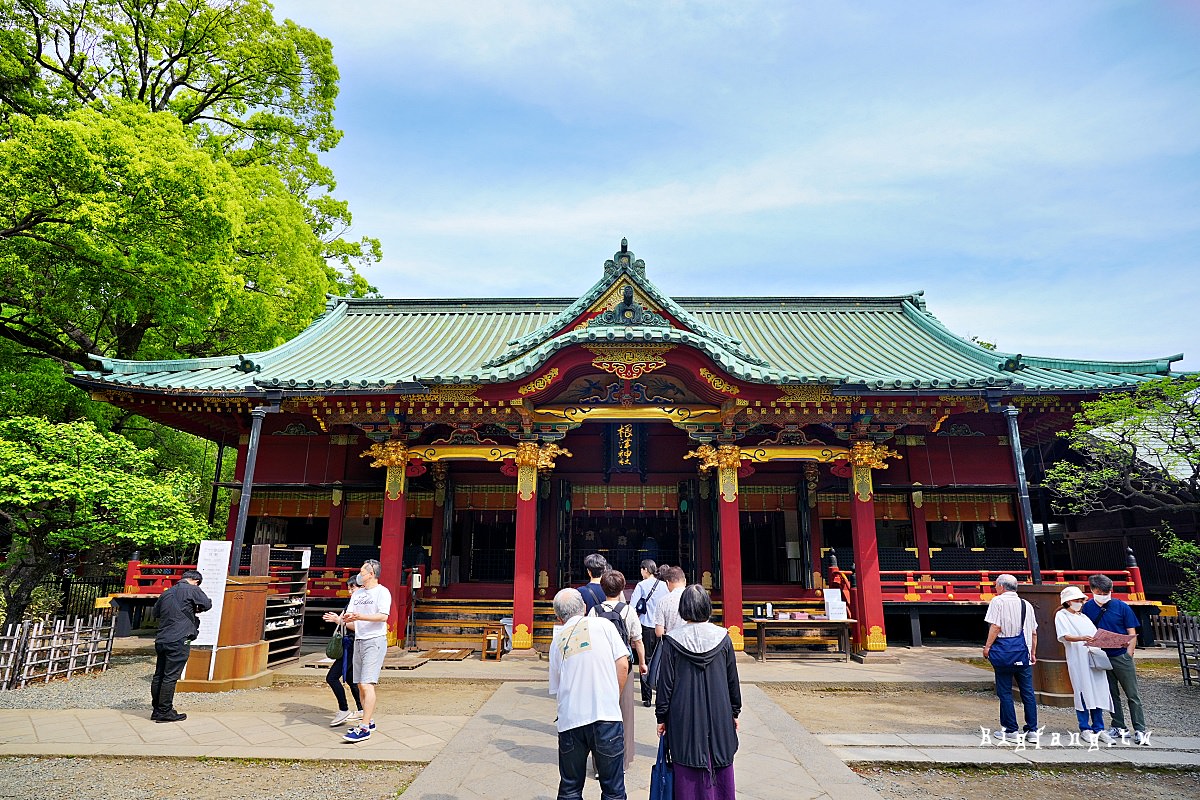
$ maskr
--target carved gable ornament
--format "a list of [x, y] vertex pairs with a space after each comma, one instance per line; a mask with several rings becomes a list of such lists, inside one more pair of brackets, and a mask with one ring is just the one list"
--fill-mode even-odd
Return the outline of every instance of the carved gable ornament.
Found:
[[603, 311], [588, 321], [588, 327], [609, 327], [613, 326], [640, 327], [670, 327], [668, 320], [663, 316], [635, 302], [634, 295], [634, 287], [630, 284], [625, 284], [622, 289], [622, 301], [610, 309]]

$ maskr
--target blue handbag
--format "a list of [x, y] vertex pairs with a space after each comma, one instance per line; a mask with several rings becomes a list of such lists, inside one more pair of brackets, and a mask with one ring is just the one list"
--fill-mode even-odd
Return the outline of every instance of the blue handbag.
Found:
[[1027, 643], [1023, 632], [1028, 602], [1021, 600], [1021, 623], [1022, 633], [1012, 637], [1000, 637], [995, 639], [989, 651], [988, 658], [994, 668], [1009, 668], [1030, 664], [1030, 656]]
[[652, 769], [649, 796], [650, 800], [673, 800], [673, 766], [668, 759], [666, 744], [666, 735], [660, 737], [657, 759]]

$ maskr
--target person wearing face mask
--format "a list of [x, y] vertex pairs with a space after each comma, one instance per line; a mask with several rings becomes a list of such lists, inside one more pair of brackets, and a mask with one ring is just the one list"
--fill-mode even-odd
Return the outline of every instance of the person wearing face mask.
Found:
[[1113, 581], [1104, 574], [1096, 574], [1089, 577], [1089, 585], [1092, 591], [1092, 598], [1083, 605], [1082, 612], [1099, 628], [1117, 633], [1135, 635], [1125, 648], [1105, 649], [1113, 668], [1106, 673], [1113, 705], [1109, 735], [1114, 738], [1122, 738], [1128, 735], [1121, 699], [1122, 690], [1127, 701], [1134, 730], [1133, 737], [1135, 744], [1149, 745], [1150, 741], [1145, 722], [1133, 657], [1139, 624], [1135, 613], [1125, 602], [1112, 596]]
[[1086, 597], [1079, 587], [1068, 586], [1060, 592], [1061, 608], [1055, 616], [1056, 637], [1063, 644], [1079, 727], [1084, 741], [1090, 745], [1100, 743], [1111, 744], [1114, 740], [1104, 728], [1103, 711], [1114, 711], [1105, 669], [1092, 667], [1089, 657], [1089, 645], [1098, 629], [1082, 611]]

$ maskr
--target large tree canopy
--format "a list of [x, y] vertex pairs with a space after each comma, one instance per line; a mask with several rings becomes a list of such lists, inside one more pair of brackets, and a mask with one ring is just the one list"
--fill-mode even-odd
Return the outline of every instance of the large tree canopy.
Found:
[[277, 24], [265, 0], [0, 0], [0, 334], [61, 361], [86, 365], [86, 353], [145, 358], [210, 354], [268, 347], [293, 334], [318, 312], [323, 293], [362, 294], [369, 290], [354, 264], [380, 256], [378, 242], [341, 239], [350, 222], [348, 206], [325, 193], [334, 187], [332, 175], [317, 159], [342, 136], [331, 122], [338, 76], [328, 41], [289, 21]]
[[1083, 405], [1072, 429], [1064, 434], [1078, 458], [1057, 463], [1047, 471], [1045, 484], [1057, 494], [1056, 507], [1068, 513], [1084, 514], [1092, 512], [1137, 509], [1162, 513], [1200, 511], [1200, 377], [1166, 378], [1141, 384], [1135, 392], [1111, 394]]
[[68, 563], [100, 562], [126, 547], [188, 545], [199, 541], [207, 530], [188, 502], [189, 481], [177, 474], [155, 472], [151, 452], [142, 450], [120, 436], [102, 434], [90, 423], [54, 424], [33, 416], [0, 420], [0, 524], [7, 554], [0, 572], [0, 591], [5, 597], [7, 622], [19, 621], [38, 582]]
[[60, 120], [44, 116], [11, 120], [13, 137], [0, 143], [0, 319], [7, 338], [64, 362], [88, 366], [88, 353], [148, 358], [206, 354], [269, 347], [298, 330], [319, 310], [327, 284], [320, 242], [305, 221], [303, 209], [270, 166], [235, 168], [193, 145], [178, 119], [130, 104], [116, 104], [105, 113], [83, 108]]

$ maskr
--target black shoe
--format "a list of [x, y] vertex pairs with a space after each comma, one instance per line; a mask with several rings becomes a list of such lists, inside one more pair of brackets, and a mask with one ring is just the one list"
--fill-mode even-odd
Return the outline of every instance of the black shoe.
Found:
[[172, 711], [165, 714], [162, 714], [151, 718], [158, 723], [166, 723], [182, 721], [186, 719], [187, 715], [183, 713]]
[[646, 707], [651, 707], [652, 703], [652, 701], [648, 700], [644, 700], [643, 702], [643, 706]]

